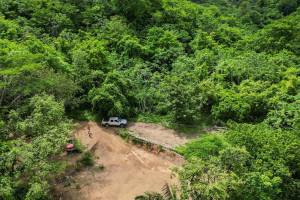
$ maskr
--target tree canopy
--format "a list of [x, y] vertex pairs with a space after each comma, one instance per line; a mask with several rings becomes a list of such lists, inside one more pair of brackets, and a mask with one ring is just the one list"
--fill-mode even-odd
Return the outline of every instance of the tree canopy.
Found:
[[72, 123], [66, 118], [79, 111], [89, 111], [100, 117], [118, 116], [122, 117], [155, 116], [174, 124], [198, 124], [204, 121], [229, 127], [224, 136], [210, 136], [188, 143], [179, 150], [189, 161], [182, 169], [175, 169], [182, 186], [178, 191], [182, 199], [275, 199], [298, 199], [299, 195], [299, 141], [300, 121], [299, 115], [300, 103], [300, 16], [299, 1], [295, 0], [242, 0], [86, 0], [2, 0], [0, 6], [0, 182], [0, 199], [46, 199], [50, 194], [50, 185], [46, 176], [60, 172], [59, 164], [52, 162], [50, 158], [59, 152], [66, 136], [72, 132]]

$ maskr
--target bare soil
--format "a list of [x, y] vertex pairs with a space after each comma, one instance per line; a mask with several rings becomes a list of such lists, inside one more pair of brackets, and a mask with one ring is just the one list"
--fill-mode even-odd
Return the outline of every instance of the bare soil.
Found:
[[[60, 192], [60, 199], [85, 200], [132, 200], [137, 195], [143, 194], [146, 191], [152, 191], [161, 192], [161, 188], [165, 183], [172, 184], [177, 183], [177, 179], [170, 179], [171, 172], [169, 168], [173, 166], [180, 166], [185, 161], [181, 156], [173, 152], [167, 150], [163, 152], [154, 150], [150, 152], [141, 147], [126, 143], [121, 137], [113, 134], [121, 128], [111, 127], [107, 129], [94, 122], [78, 122], [80, 125], [75, 134], [76, 137], [81, 138], [83, 144], [87, 146], [93, 152], [95, 163], [94, 167], [84, 167], [81, 171], [73, 173], [68, 179], [56, 185], [55, 190]], [[75, 164], [79, 160], [82, 155], [77, 153], [71, 154], [64, 153], [59, 159]], [[157, 130], [157, 127], [149, 127], [142, 123], [136, 123], [131, 127], [143, 127], [136, 130], [143, 133], [148, 134], [148, 129], [152, 129]], [[88, 135], [87, 126], [90, 126], [93, 137], [91, 139]], [[171, 144], [176, 145], [176, 141], [181, 144], [185, 141], [174, 139]], [[104, 164], [104, 171], [97, 170], [97, 166]], [[70, 181], [71, 186], [64, 186]], [[164, 142], [170, 138], [165, 136]], [[167, 135], [172, 134], [165, 130]], [[160, 133], [165, 132], [161, 129]], [[76, 190], [77, 183], [78, 185]]]
[[187, 136], [187, 134], [179, 133], [171, 129], [168, 129], [162, 125], [150, 123], [136, 122], [129, 122], [126, 128], [131, 131], [136, 135], [143, 137], [161, 144], [172, 147], [173, 148], [182, 145], [187, 142], [193, 139], [196, 139], [201, 136], [200, 134], [196, 136]]

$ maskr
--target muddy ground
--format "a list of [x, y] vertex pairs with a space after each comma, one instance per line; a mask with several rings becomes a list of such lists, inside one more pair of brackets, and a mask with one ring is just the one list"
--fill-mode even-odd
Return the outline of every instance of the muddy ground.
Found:
[[[115, 135], [116, 131], [121, 129], [116, 127], [111, 127], [107, 129], [94, 122], [88, 122], [76, 121], [81, 125], [75, 133], [76, 137], [81, 138], [83, 144], [87, 146], [93, 153], [95, 160], [95, 165], [92, 167], [87, 167], [82, 169], [78, 172], [71, 173], [70, 177], [56, 185], [56, 189], [59, 193], [60, 199], [85, 200], [132, 200], [137, 195], [143, 194], [146, 191], [152, 191], [161, 192], [161, 188], [165, 183], [172, 184], [177, 183], [176, 178], [170, 179], [171, 172], [170, 167], [175, 166], [180, 166], [185, 160], [179, 155], [169, 151], [161, 152], [155, 150], [150, 152], [144, 148], [126, 142], [119, 136]], [[156, 134], [159, 136], [150, 139], [160, 140], [157, 142], [166, 142], [174, 147], [184, 143], [188, 139], [178, 137], [178, 135], [174, 134], [167, 129], [154, 125], [150, 126], [143, 123], [131, 123], [127, 129], [133, 129], [144, 137], [149, 137]], [[74, 164], [79, 160], [82, 154], [74, 153], [68, 155], [65, 153], [58, 159]], [[87, 126], [90, 125], [93, 138], [88, 137]], [[98, 170], [96, 167], [102, 164], [105, 166], [103, 171]]]

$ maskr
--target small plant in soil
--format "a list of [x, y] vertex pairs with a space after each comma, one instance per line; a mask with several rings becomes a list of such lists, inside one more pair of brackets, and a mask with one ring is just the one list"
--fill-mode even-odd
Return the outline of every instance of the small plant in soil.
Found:
[[130, 135], [129, 131], [125, 130], [122, 130], [116, 133], [121, 136], [123, 138], [129, 137]]
[[137, 143], [143, 144], [143, 140], [142, 140], [138, 138], [132, 137], [132, 141], [136, 144]]
[[76, 184], [75, 188], [78, 189], [80, 189], [80, 184]]
[[64, 187], [72, 186], [71, 185], [71, 183], [69, 182], [65, 184]]
[[159, 148], [161, 152], [164, 152], [164, 150], [162, 145], [158, 145]]
[[147, 141], [146, 140], [146, 144], [149, 149], [151, 146], [151, 142]]
[[77, 163], [75, 167], [76, 171], [80, 171], [82, 167], [82, 163], [80, 162], [78, 163]]
[[101, 164], [96, 168], [100, 171], [103, 171], [104, 170], [104, 166], [105, 165]]
[[66, 165], [67, 170], [68, 169], [72, 167], [72, 165], [69, 161]]

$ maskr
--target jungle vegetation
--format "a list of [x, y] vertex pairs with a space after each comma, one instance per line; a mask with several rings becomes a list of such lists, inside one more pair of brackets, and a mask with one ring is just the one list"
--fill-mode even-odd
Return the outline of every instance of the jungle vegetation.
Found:
[[182, 169], [173, 168], [182, 186], [172, 189], [172, 198], [185, 199], [299, 199], [300, 155], [300, 58], [300, 13], [298, 0], [164, 0], [2, 0], [0, 4], [0, 199], [52, 199], [51, 178], [61, 173], [65, 166], [52, 158], [61, 151], [67, 135], [72, 133], [71, 117], [81, 117], [86, 112], [101, 116], [117, 116], [128, 117], [151, 116], [175, 124], [197, 124], [208, 120], [211, 124], [227, 125], [227, 132], [218, 136], [207, 136], [178, 148], [179, 152], [188, 159]]

